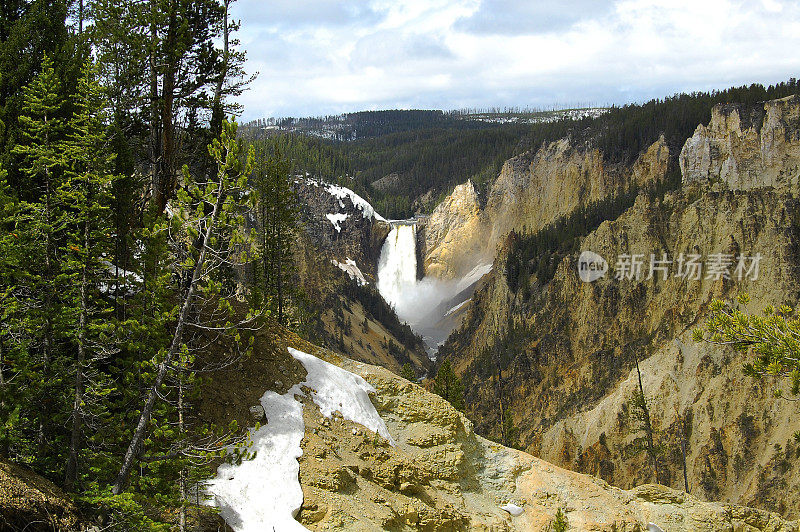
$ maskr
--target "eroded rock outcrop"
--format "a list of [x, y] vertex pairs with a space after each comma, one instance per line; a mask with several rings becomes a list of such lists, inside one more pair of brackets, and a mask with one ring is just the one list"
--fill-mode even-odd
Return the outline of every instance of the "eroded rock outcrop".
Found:
[[[612, 487], [602, 480], [563, 469], [521, 452], [495, 444], [475, 435], [470, 422], [441, 398], [379, 367], [357, 363], [319, 351], [315, 353], [363, 377], [377, 390], [372, 400], [398, 445], [394, 446], [362, 427], [337, 416], [327, 420], [311, 404], [305, 407], [306, 434], [300, 465], [300, 478], [305, 500], [297, 519], [311, 530], [415, 530], [438, 531], [453, 530], [536, 531], [547, 530], [559, 509], [564, 512], [571, 530], [624, 531], [646, 530], [650, 521], [669, 531], [767, 530], [772, 531], [798, 530], [796, 524], [782, 520], [776, 514], [732, 505], [704, 502], [682, 492], [658, 485], [646, 485], [627, 491]], [[500, 508], [511, 501], [523, 510], [517, 517]]]
[[748, 190], [756, 188], [771, 187], [782, 190], [797, 189], [800, 173], [800, 97], [793, 96], [782, 99], [769, 101], [753, 108], [747, 108], [740, 105], [719, 105], [714, 107], [710, 123], [706, 126], [702, 124], [698, 126], [694, 134], [685, 144], [680, 155], [680, 164], [684, 182], [701, 181], [720, 181], [735, 190]]

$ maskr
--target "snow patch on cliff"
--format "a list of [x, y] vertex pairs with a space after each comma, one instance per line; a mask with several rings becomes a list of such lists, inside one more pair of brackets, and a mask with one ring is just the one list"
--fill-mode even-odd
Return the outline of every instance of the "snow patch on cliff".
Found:
[[387, 221], [376, 212], [370, 203], [365, 200], [353, 191], [347, 188], [338, 185], [330, 184], [326, 186], [326, 191], [340, 200], [340, 206], [344, 207], [342, 201], [345, 198], [349, 198], [355, 207], [362, 211], [363, 217], [383, 221]]
[[347, 258], [345, 264], [332, 259], [333, 264], [346, 273], [347, 273], [350, 278], [355, 281], [361, 286], [369, 284], [363, 273], [358, 267], [355, 261], [349, 258]]
[[338, 233], [341, 232], [341, 223], [348, 219], [349, 215], [346, 213], [330, 213], [326, 214], [326, 218], [330, 221]]
[[449, 309], [444, 315], [444, 317], [447, 317], [453, 314], [458, 311], [466, 305], [473, 299], [471, 298], [470, 298], [466, 300]]
[[317, 405], [324, 416], [329, 417], [337, 411], [346, 419], [362, 425], [385, 438], [394, 446], [395, 441], [369, 399], [369, 394], [376, 390], [361, 377], [299, 350], [288, 348], [289, 353], [305, 367], [307, 374], [306, 381], [295, 385], [282, 395], [269, 390], [259, 399], [267, 419], [267, 424], [257, 429], [250, 429], [251, 444], [248, 450], [256, 453], [255, 458], [238, 464], [223, 464], [218, 468], [216, 478], [209, 483], [208, 489], [224, 520], [237, 532], [253, 532], [265, 530], [300, 531], [307, 530], [294, 519], [304, 501], [299, 479], [299, 464], [297, 460], [302, 454], [301, 444], [304, 434], [303, 405], [295, 396], [308, 397]]

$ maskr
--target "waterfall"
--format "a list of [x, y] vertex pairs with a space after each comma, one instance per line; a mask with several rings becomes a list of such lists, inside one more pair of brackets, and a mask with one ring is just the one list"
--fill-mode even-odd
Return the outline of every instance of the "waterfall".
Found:
[[444, 280], [428, 276], [417, 280], [417, 227], [412, 221], [392, 222], [392, 228], [383, 245], [379, 260], [377, 286], [378, 290], [386, 302], [393, 307], [399, 318], [410, 326], [414, 332], [422, 336], [428, 348], [429, 356], [434, 359], [439, 346], [461, 320], [458, 311], [464, 308], [466, 301], [471, 297], [480, 278], [491, 270], [491, 264], [478, 263], [475, 269], [462, 278], [449, 280]]
[[409, 223], [396, 223], [392, 228], [382, 248], [378, 266], [378, 277], [377, 286], [379, 291], [384, 298], [395, 310], [401, 319], [408, 322], [413, 322], [415, 317], [413, 295], [416, 290], [417, 280], [416, 225]]

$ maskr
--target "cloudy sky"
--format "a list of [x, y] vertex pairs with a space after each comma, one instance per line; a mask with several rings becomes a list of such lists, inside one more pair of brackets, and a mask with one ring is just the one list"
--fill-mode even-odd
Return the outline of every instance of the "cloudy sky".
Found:
[[800, 2], [793, 0], [556, 0], [237, 0], [234, 16], [243, 22], [239, 36], [248, 55], [247, 71], [260, 74], [243, 98], [245, 120], [269, 116], [310, 116], [360, 110], [409, 108], [446, 109], [499, 106], [541, 107], [581, 104], [618, 104], [644, 100], [683, 91], [706, 90], [753, 82], [772, 83], [800, 75]]

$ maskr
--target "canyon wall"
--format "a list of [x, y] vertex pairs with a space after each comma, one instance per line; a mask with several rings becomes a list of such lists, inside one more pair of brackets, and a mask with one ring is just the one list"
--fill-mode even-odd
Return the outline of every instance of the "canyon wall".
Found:
[[453, 278], [463, 275], [480, 262], [485, 262], [495, 255], [498, 243], [511, 231], [535, 231], [563, 215], [568, 214], [580, 206], [584, 206], [634, 187], [663, 180], [666, 173], [669, 150], [663, 138], [656, 142], [629, 167], [606, 164], [600, 152], [588, 144], [576, 146], [567, 138], [543, 146], [540, 150], [527, 152], [506, 162], [489, 191], [485, 207], [481, 208], [474, 186], [469, 182], [458, 186], [433, 212], [427, 221], [424, 241], [425, 273], [442, 278]]
[[[568, 468], [597, 475], [624, 489], [655, 480], [683, 489], [681, 442], [685, 439], [688, 485], [694, 495], [761, 507], [796, 516], [800, 510], [800, 469], [796, 458], [800, 444], [794, 440], [799, 404], [773, 397], [776, 382], [751, 380], [741, 370], [749, 355], [691, 340], [692, 331], [703, 324], [709, 303], [716, 298], [730, 299], [743, 292], [752, 296], [747, 311], [757, 312], [767, 305], [795, 304], [800, 296], [800, 210], [796, 174], [800, 164], [799, 101], [793, 98], [766, 103], [755, 111], [715, 106], [709, 126], [700, 126], [681, 152], [683, 187], [662, 197], [640, 194], [634, 205], [616, 220], [606, 221], [576, 243], [577, 252], [561, 260], [552, 279], [526, 278], [527, 293], [509, 282], [505, 267], [517, 236], [501, 239], [493, 273], [475, 294], [461, 326], [439, 353], [452, 362], [465, 381], [468, 415], [479, 433], [499, 439], [504, 437], [500, 411], [508, 412], [519, 432], [519, 445], [535, 455]], [[642, 448], [642, 436], [633, 401], [639, 386], [637, 360], [641, 370], [644, 393], [652, 419], [661, 465], [657, 477]], [[704, 270], [697, 279], [676, 276], [681, 256], [702, 255], [702, 262], [725, 260], [729, 278]], [[578, 276], [578, 254], [589, 249], [610, 263], [606, 276], [589, 284]], [[619, 259], [639, 254], [644, 267], [640, 278], [615, 279]], [[760, 255], [758, 278], [737, 274], [738, 261]], [[672, 260], [667, 278], [658, 269], [649, 277], [650, 257]], [[546, 196], [531, 200], [533, 213], [562, 200], [543, 191]], [[525, 208], [515, 207], [509, 226], [528, 216]]]

